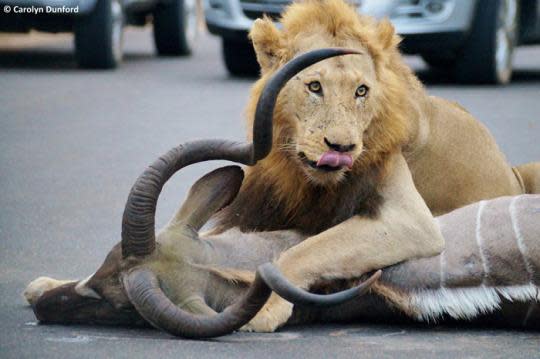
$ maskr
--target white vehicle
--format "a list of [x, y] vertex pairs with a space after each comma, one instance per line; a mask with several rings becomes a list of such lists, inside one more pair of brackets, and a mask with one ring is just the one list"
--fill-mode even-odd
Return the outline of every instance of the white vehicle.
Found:
[[[378, 17], [389, 17], [394, 24], [398, 33], [404, 37], [402, 48], [405, 53], [420, 54], [429, 65], [446, 69], [454, 72], [457, 80], [461, 82], [505, 84], [509, 82], [512, 74], [512, 54], [515, 47], [521, 45], [540, 43], [540, 0], [355, 0], [358, 11]], [[254, 19], [258, 18], [265, 14], [277, 20], [284, 7], [290, 4], [290, 0], [205, 0], [205, 13], [207, 26], [211, 33], [222, 37], [224, 62], [229, 72], [234, 75], [250, 75], [258, 72], [258, 68], [253, 51], [246, 35]]]
[[0, 8], [2, 12], [0, 18], [0, 32], [28, 32], [32, 30], [51, 32], [74, 32], [76, 57], [79, 66], [86, 68], [116, 68], [122, 60], [123, 26], [128, 25], [143, 26], [152, 18], [154, 29], [154, 41], [159, 55], [190, 55], [198, 24], [197, 20], [196, 0], [0, 0]]

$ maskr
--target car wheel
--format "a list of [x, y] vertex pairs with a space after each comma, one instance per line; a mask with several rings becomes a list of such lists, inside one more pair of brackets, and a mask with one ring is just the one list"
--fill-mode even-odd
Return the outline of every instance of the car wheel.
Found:
[[242, 77], [253, 77], [259, 75], [259, 67], [253, 47], [249, 41], [235, 41], [223, 38], [222, 41], [222, 49], [223, 57], [226, 68], [231, 75]]
[[425, 54], [421, 55], [425, 63], [431, 67], [436, 68], [446, 69], [447, 68], [452, 68], [455, 64], [455, 58], [448, 56], [443, 56], [435, 54]]
[[192, 53], [193, 45], [198, 33], [198, 23], [197, 0], [171, 0], [157, 5], [153, 13], [153, 25], [155, 46], [159, 55], [170, 56], [189, 55]]
[[75, 40], [76, 58], [79, 65], [84, 68], [100, 68], [104, 69], [115, 68], [120, 64], [123, 54], [123, 29], [124, 21], [123, 10], [119, 0], [98, 0], [95, 7], [91, 13], [78, 19], [75, 24]]
[[519, 16], [519, 0], [481, 0], [478, 5], [476, 18], [470, 35], [456, 63], [456, 74], [458, 81], [469, 83], [482, 83], [505, 84], [510, 81], [512, 73], [512, 62], [514, 47], [516, 47]]

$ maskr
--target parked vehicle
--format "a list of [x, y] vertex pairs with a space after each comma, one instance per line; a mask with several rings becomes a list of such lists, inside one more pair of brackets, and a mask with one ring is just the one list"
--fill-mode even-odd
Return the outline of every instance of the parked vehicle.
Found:
[[153, 21], [155, 46], [159, 55], [187, 55], [191, 53], [193, 43], [197, 30], [197, 17], [196, 0], [36, 0], [0, 0], [0, 7], [3, 11], [0, 21], [0, 32], [28, 32], [32, 30], [51, 32], [74, 32], [76, 58], [79, 65], [85, 68], [116, 68], [122, 60], [123, 27], [127, 25], [143, 26], [149, 21]]
[[[395, 25], [397, 31], [404, 39], [402, 46], [404, 53], [419, 54], [431, 66], [454, 72], [457, 80], [461, 82], [488, 83], [504, 84], [509, 82], [512, 74], [512, 54], [515, 46], [540, 43], [540, 0], [355, 0], [358, 11], [380, 17], [388, 16]], [[229, 72], [234, 75], [247, 75], [256, 73], [258, 69], [254, 54], [246, 35], [254, 19], [258, 18], [265, 14], [277, 20], [289, 0], [205, 0], [205, 13], [207, 25], [211, 33], [222, 37], [223, 55], [225, 64]]]

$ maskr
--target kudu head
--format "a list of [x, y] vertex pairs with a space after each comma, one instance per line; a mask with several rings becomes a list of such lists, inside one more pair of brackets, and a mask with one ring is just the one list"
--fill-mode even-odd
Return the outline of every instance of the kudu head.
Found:
[[149, 323], [174, 335], [193, 338], [213, 337], [230, 333], [248, 322], [266, 302], [273, 288], [278, 290], [284, 297], [301, 295], [303, 303], [333, 304], [347, 300], [360, 294], [379, 277], [379, 272], [359, 287], [327, 296], [318, 296], [303, 291], [289, 284], [272, 264], [267, 264], [259, 267], [253, 284], [239, 300], [220, 313], [212, 315], [195, 315], [183, 310], [175, 304], [182, 300], [177, 287], [182, 286], [183, 259], [197, 255], [198, 231], [215, 212], [227, 205], [235, 198], [243, 179], [243, 172], [237, 165], [220, 169], [205, 176], [194, 185], [169, 230], [174, 231], [174, 236], [160, 236], [160, 241], [156, 242], [154, 223], [157, 200], [164, 185], [171, 176], [182, 168], [195, 163], [212, 160], [227, 160], [251, 166], [269, 154], [272, 144], [272, 120], [275, 103], [280, 90], [290, 78], [305, 68], [317, 62], [330, 57], [357, 53], [353, 50], [337, 49], [320, 49], [298, 56], [282, 67], [268, 82], [259, 100], [255, 116], [252, 143], [239, 143], [222, 140], [201, 140], [179, 146], [171, 150], [148, 167], [135, 183], [129, 195], [123, 217], [121, 243], [113, 248], [98, 271], [86, 280], [66, 284], [46, 292], [33, 303], [34, 314], [41, 322], [74, 323], [136, 324]]

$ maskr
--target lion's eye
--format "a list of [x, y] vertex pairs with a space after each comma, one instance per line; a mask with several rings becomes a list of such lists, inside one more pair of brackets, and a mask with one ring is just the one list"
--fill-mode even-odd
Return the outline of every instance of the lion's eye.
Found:
[[369, 88], [365, 85], [361, 85], [356, 89], [355, 96], [358, 97], [365, 97], [367, 95]]
[[322, 87], [319, 81], [313, 81], [307, 84], [309, 91], [318, 94], [322, 93]]

